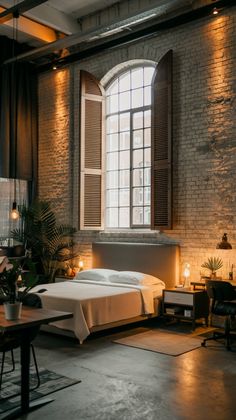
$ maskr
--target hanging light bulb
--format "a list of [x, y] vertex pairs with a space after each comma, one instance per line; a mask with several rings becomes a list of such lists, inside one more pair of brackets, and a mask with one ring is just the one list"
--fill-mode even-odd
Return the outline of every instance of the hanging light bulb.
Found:
[[12, 207], [10, 214], [10, 218], [13, 220], [18, 220], [20, 216], [19, 213], [18, 208], [17, 210], [17, 205], [16, 201], [14, 201]]
[[212, 13], [214, 14], [212, 15], [218, 15], [219, 12], [217, 8], [215, 6]]

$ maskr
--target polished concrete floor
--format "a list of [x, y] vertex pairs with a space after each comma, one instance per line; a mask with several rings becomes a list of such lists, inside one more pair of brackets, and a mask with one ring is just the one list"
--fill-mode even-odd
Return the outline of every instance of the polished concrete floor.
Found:
[[39, 365], [61, 374], [77, 379], [81, 378], [82, 382], [52, 394], [54, 401], [22, 418], [29, 420], [68, 420], [175, 420], [236, 420], [236, 349], [230, 353], [221, 345], [212, 342], [205, 348], [201, 347], [195, 350], [176, 357], [115, 344], [112, 340], [127, 332], [118, 331], [112, 334], [106, 334], [91, 336], [83, 345], [79, 345], [75, 340], [44, 333], [39, 334], [35, 343]]

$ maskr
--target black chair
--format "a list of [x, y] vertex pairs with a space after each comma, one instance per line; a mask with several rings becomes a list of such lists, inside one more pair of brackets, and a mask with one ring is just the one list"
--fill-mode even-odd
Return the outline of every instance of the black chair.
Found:
[[[14, 350], [20, 347], [21, 343], [21, 336], [13, 333], [8, 333], [6, 334], [0, 335], [0, 353], [2, 353], [2, 358], [0, 374], [0, 390], [1, 390], [3, 374], [9, 373], [14, 371], [15, 369]], [[39, 308], [43, 307], [42, 306], [41, 300], [39, 296], [32, 293], [25, 296], [22, 300], [23, 305], [31, 307]], [[29, 390], [32, 391], [36, 390], [40, 385], [40, 379], [38, 367], [34, 347], [31, 343], [31, 350], [33, 358], [37, 379], [37, 383], [34, 387]], [[4, 372], [5, 354], [10, 351], [11, 355], [12, 368]], [[32, 341], [36, 336], [38, 332], [38, 327], [34, 327], [29, 330], [29, 334], [31, 335], [30, 340]]]
[[212, 336], [203, 340], [202, 346], [205, 346], [207, 341], [221, 339], [225, 339], [225, 343], [227, 350], [231, 350], [231, 341], [233, 337], [231, 333], [232, 329], [232, 326], [235, 321], [236, 311], [236, 291], [232, 284], [226, 281], [208, 280], [206, 283], [206, 288], [208, 295], [210, 299], [210, 310], [211, 314], [219, 315], [225, 317], [225, 321], [224, 332], [215, 331]]

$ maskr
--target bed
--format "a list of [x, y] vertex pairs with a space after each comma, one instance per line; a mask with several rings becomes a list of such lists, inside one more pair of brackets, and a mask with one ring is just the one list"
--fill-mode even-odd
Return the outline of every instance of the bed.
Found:
[[172, 287], [179, 281], [179, 245], [173, 245], [138, 243], [126, 243], [98, 242], [92, 244], [92, 269], [78, 274], [78, 278], [66, 282], [40, 285], [31, 291], [39, 294], [44, 308], [73, 312], [73, 319], [64, 320], [46, 327], [49, 331], [76, 336], [81, 343], [93, 332], [150, 318], [159, 315], [163, 287]]

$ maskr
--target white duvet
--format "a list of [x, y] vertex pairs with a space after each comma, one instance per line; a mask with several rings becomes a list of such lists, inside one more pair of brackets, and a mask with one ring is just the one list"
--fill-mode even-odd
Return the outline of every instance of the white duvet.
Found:
[[154, 314], [154, 297], [161, 296], [163, 285], [148, 286], [144, 286], [91, 281], [87, 280], [73, 280], [59, 283], [41, 285], [34, 288], [32, 292], [36, 293], [41, 289], [47, 289], [43, 293], [39, 293], [44, 308], [72, 312], [74, 316], [70, 319], [53, 323], [56, 327], [72, 331], [79, 340], [81, 344], [90, 333], [92, 327], [106, 324], [146, 314]]

